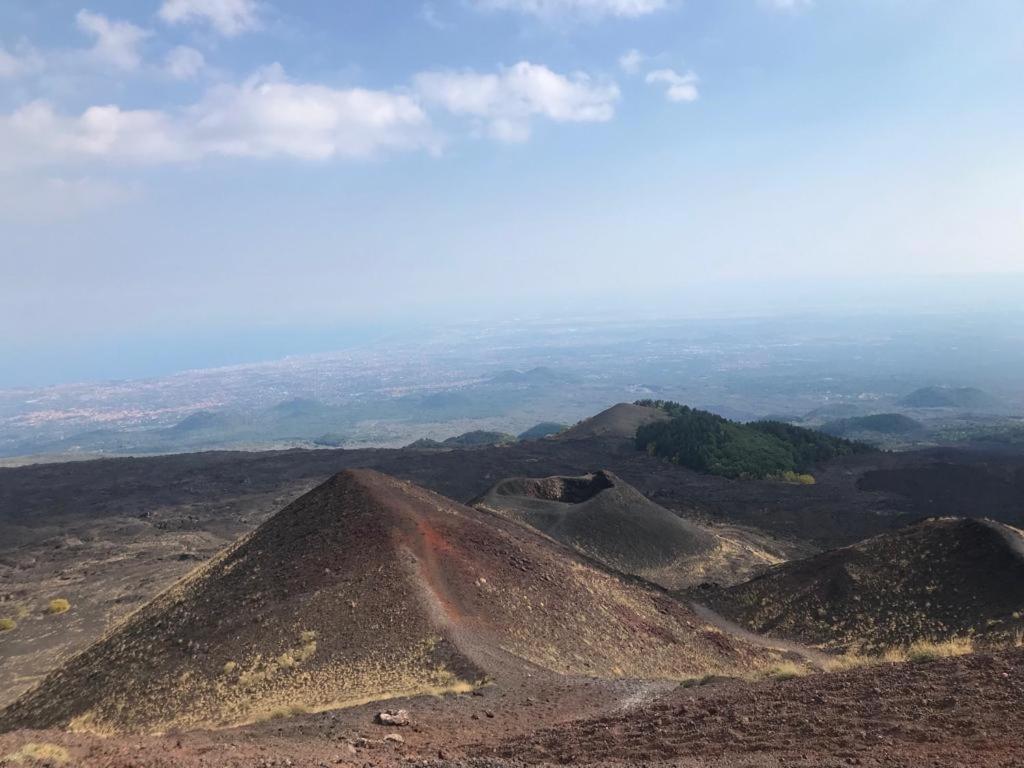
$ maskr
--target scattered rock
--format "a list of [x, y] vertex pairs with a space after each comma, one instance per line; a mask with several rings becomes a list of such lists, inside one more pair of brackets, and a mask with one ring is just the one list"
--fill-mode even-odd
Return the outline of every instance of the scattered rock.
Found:
[[392, 726], [407, 726], [410, 722], [409, 711], [402, 709], [396, 710], [385, 710], [378, 713], [376, 719], [377, 724]]
[[384, 737], [384, 741], [399, 744], [404, 744], [404, 739], [401, 735], [393, 733], [394, 734], [389, 734]]

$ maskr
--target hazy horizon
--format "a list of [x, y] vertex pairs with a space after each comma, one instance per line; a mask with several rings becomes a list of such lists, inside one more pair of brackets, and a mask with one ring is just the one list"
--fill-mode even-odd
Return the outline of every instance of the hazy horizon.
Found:
[[896, 330], [904, 319], [965, 317], [1020, 320], [1024, 315], [1017, 298], [1024, 293], [1024, 273], [995, 276], [961, 275], [860, 281], [719, 281], [675, 292], [674, 300], [665, 299], [663, 289], [652, 290], [647, 307], [629, 297], [606, 295], [513, 314], [502, 306], [461, 308], [462, 312], [399, 312], [370, 314], [330, 323], [311, 318], [291, 325], [264, 323], [203, 325], [201, 318], [167, 331], [123, 328], [104, 333], [76, 333], [56, 339], [0, 339], [0, 353], [9, 364], [0, 371], [0, 388], [29, 388], [114, 380], [135, 380], [193, 370], [279, 361], [286, 358], [342, 352], [353, 347], [409, 341], [419, 336], [444, 334], [447, 329], [570, 325], [574, 323], [650, 325], [749, 319], [892, 317]]
[[152, 371], [319, 350], [332, 339], [398, 326], [558, 315], [705, 316], [843, 310], [923, 311], [1012, 309], [1024, 270], [1023, 15], [1014, 0], [975, 3], [797, 0], [443, 0], [349, 4], [260, 0], [100, 0], [85, 3], [15, 0], [0, 7], [0, 350], [5, 361], [4, 385], [143, 375]]

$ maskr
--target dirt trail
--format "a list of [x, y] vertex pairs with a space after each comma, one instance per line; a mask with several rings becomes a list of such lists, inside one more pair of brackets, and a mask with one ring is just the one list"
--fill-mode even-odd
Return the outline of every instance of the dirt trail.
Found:
[[759, 635], [750, 631], [718, 614], [708, 607], [696, 602], [690, 602], [690, 606], [701, 619], [729, 634], [739, 638], [753, 645], [764, 648], [798, 655], [808, 663], [820, 670], [826, 669], [829, 662], [833, 657], [826, 653], [796, 642]]

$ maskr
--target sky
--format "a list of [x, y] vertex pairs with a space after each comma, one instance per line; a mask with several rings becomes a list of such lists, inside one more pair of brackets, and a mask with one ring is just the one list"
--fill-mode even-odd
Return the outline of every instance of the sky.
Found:
[[833, 291], [849, 306], [873, 301], [879, 285], [891, 305], [907, 298], [894, 285], [943, 301], [1012, 302], [1024, 268], [1024, 5], [1018, 0], [433, 0], [6, 0], [0, 7], [0, 360], [24, 383], [131, 374], [140, 349], [158, 348], [175, 365], [188, 365], [194, 348], [205, 363], [237, 362], [239, 344], [256, 358], [288, 348], [289, 333], [300, 351], [358, 331], [444, 320], [551, 312], [696, 314], [808, 308], [809, 297], [827, 306]]

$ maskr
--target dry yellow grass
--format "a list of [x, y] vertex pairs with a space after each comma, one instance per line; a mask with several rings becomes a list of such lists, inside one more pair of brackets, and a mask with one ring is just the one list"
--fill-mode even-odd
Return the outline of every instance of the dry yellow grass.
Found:
[[[956, 656], [968, 655], [974, 651], [973, 641], [969, 638], [955, 638], [941, 642], [920, 640], [906, 647], [892, 647], [877, 655], [868, 655], [851, 650], [844, 654], [831, 657], [823, 666], [825, 672], [838, 672], [883, 663], [904, 663], [910, 661], [926, 661]], [[1020, 630], [1015, 637], [1017, 647], [1024, 645], [1024, 630]]]
[[853, 651], [849, 651], [843, 654], [832, 657], [823, 664], [823, 669], [828, 672], [839, 672], [877, 664], [883, 661], [883, 657], [866, 655]]
[[55, 598], [49, 601], [46, 611], [49, 614], [60, 614], [68, 611], [71, 607], [70, 602], [64, 598]]
[[16, 628], [17, 622], [11, 618], [5, 617], [0, 619], [0, 632], [10, 631]]
[[883, 662], [892, 663], [905, 663], [908, 659], [907, 649], [902, 647], [893, 647], [888, 649], [887, 649], [881, 654], [880, 658]]
[[12, 763], [35, 763], [62, 764], [66, 763], [70, 760], [70, 756], [66, 749], [57, 745], [46, 743], [28, 742], [16, 751], [5, 756], [1, 762], [5, 764]]
[[907, 651], [907, 660], [914, 662], [930, 661], [943, 658], [967, 655], [973, 652], [974, 648], [973, 640], [969, 638], [953, 638], [944, 642], [918, 641], [911, 645]]

